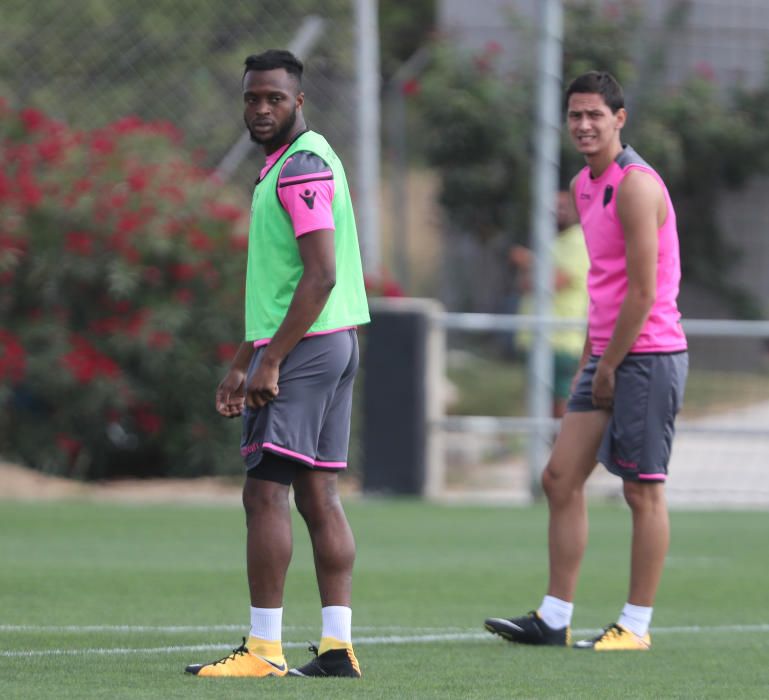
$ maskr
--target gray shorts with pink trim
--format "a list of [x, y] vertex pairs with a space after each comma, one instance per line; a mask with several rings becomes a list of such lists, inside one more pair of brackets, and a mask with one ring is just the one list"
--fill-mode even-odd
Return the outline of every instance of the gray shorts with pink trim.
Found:
[[[242, 418], [241, 452], [247, 470], [254, 468], [261, 460], [264, 452], [269, 452], [314, 469], [340, 470], [346, 468], [349, 443], [353, 385], [359, 362], [357, 334], [353, 328], [333, 333], [306, 337], [300, 341], [280, 365], [278, 397], [261, 409], [245, 409]], [[254, 352], [248, 372], [249, 379], [258, 365], [264, 352], [264, 346]]]
[[[684, 352], [627, 355], [615, 372], [615, 392], [613, 410], [598, 452], [597, 460], [611, 472], [626, 480], [655, 482], [666, 481], [675, 427], [675, 419], [682, 405], [688, 369], [688, 353]], [[592, 355], [581, 374], [569, 400], [567, 411], [583, 412], [597, 409], [592, 402], [592, 383], [599, 357]]]

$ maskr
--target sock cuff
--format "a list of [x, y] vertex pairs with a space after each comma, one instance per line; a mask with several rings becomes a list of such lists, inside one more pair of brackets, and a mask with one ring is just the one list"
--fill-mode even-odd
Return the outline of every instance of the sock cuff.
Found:
[[264, 608], [250, 607], [250, 614], [251, 626], [250, 633], [250, 637], [255, 639], [280, 643], [282, 639], [282, 622], [283, 608]]
[[327, 606], [322, 608], [321, 612], [322, 618], [322, 627], [321, 638], [331, 638], [343, 643], [351, 643], [351, 621], [352, 613], [351, 608], [344, 606]]

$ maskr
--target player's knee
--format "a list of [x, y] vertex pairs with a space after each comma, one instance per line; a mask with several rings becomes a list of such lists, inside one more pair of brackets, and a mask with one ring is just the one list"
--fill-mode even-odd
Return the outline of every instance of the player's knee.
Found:
[[574, 480], [567, 470], [559, 469], [558, 465], [551, 460], [543, 472], [541, 481], [543, 490], [548, 502], [552, 506], [567, 503], [576, 495], [581, 492], [581, 486], [575, 485]]
[[625, 500], [632, 511], [649, 510], [666, 507], [665, 497], [663, 485], [659, 483], [648, 483], [632, 481], [625, 481], [623, 484], [623, 492]]
[[247, 478], [243, 491], [242, 498], [247, 520], [259, 513], [263, 513], [273, 508], [287, 508], [288, 502], [288, 487], [278, 483], [251, 478]]
[[543, 491], [549, 502], [559, 501], [563, 498], [566, 484], [562, 474], [557, 469], [550, 461], [543, 472], [541, 482]]
[[314, 488], [302, 488], [295, 484], [295, 502], [298, 511], [307, 524], [311, 526], [327, 521], [330, 513], [336, 512], [341, 506], [337, 490], [330, 484], [314, 485]]

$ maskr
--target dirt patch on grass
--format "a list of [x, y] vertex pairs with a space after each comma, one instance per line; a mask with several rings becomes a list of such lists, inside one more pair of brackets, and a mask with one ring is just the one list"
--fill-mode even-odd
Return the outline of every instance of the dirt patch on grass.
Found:
[[150, 503], [174, 502], [239, 504], [241, 497], [241, 483], [238, 479], [207, 477], [192, 479], [158, 479], [138, 480], [130, 479], [92, 483], [85, 483], [45, 474], [5, 462], [0, 462], [0, 499], [20, 501], [51, 501], [68, 499]]

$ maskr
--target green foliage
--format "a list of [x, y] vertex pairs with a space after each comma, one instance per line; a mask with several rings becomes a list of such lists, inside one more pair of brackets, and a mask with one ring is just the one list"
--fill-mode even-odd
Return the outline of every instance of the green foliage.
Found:
[[431, 68], [422, 81], [419, 99], [423, 122], [420, 146], [430, 164], [439, 170], [442, 182], [440, 199], [455, 230], [474, 232], [483, 242], [491, 239], [504, 229], [525, 227], [527, 220], [529, 189], [529, 156], [527, 140], [520, 135], [528, 131], [530, 89], [513, 74], [500, 76], [497, 70], [498, 48], [492, 44], [478, 57], [457, 56], [448, 46], [437, 46]]
[[436, 0], [415, 0], [405, 3], [400, 0], [380, 0], [378, 5], [382, 72], [385, 80], [389, 79], [402, 63], [409, 59], [427, 40], [435, 22]]
[[[244, 129], [239, 114], [241, 73], [245, 56], [271, 48], [288, 47], [307, 16], [316, 15], [326, 19], [322, 36], [307, 60], [308, 76], [332, 76], [344, 84], [352, 61], [352, 7], [349, 0], [263, 0], [222, 4], [205, 0], [139, 0], [129, 3], [112, 0], [53, 0], [31, 3], [21, 0], [3, 0], [0, 34], [0, 94], [12, 95], [19, 104], [40, 109], [69, 124], [90, 130], [131, 113], [145, 120], [168, 119], [181, 129], [190, 148], [204, 147], [209, 164], [219, 161]], [[340, 114], [335, 82], [308, 80], [306, 85], [309, 101], [308, 114], [322, 127]]]
[[242, 335], [242, 294], [247, 210], [240, 199], [214, 182], [178, 144], [181, 136], [171, 125], [127, 117], [92, 132], [75, 131], [32, 108], [14, 111], [0, 101], [0, 318], [0, 453], [44, 470], [89, 478], [122, 475], [198, 474], [239, 469], [236, 424], [218, 420], [213, 407], [213, 392]]

